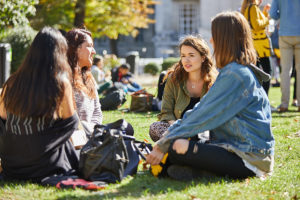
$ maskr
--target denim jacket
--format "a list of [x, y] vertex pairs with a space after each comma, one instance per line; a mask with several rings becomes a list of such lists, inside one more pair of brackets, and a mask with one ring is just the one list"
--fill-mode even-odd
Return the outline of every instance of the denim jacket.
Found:
[[231, 146], [242, 152], [259, 153], [266, 155], [273, 155], [275, 142], [271, 129], [271, 112], [268, 98], [257, 78], [262, 78], [259, 75], [260, 71], [253, 72], [249, 67], [232, 62], [221, 69], [215, 83], [201, 100], [192, 110], [186, 112], [182, 119], [176, 121], [168, 130], [164, 137], [156, 143], [163, 152], [167, 152], [171, 141], [178, 138], [188, 138], [206, 130], [210, 130], [211, 144], [227, 145]]

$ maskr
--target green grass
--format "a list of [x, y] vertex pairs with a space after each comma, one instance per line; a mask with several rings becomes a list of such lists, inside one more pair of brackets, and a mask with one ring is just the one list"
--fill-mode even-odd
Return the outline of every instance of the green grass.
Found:
[[[139, 169], [138, 174], [133, 177], [128, 177], [118, 184], [111, 184], [105, 190], [91, 192], [80, 189], [72, 190], [71, 189], [59, 190], [52, 187], [43, 187], [36, 184], [25, 182], [0, 182], [0, 199], [92, 199], [173, 199], [262, 199], [267, 200], [280, 199], [300, 199], [300, 113], [296, 112], [296, 108], [290, 107], [291, 112], [281, 113], [273, 113], [272, 130], [276, 140], [275, 153], [275, 163], [273, 176], [263, 180], [256, 178], [251, 178], [239, 181], [226, 178], [216, 177], [209, 179], [203, 178], [193, 182], [179, 182], [167, 178], [163, 179], [154, 178], [148, 171], [143, 171]], [[145, 113], [128, 113], [119, 111], [104, 112], [104, 123], [112, 122], [122, 117], [132, 124], [135, 130], [135, 136], [140, 140], [146, 139], [150, 140], [148, 135], [149, 125], [155, 121], [157, 113], [153, 112]], [[271, 103], [274, 107], [278, 106], [280, 102], [280, 92], [279, 88], [271, 88], [269, 96]], [[129, 108], [130, 97], [122, 108]], [[150, 91], [155, 91], [151, 88]]]

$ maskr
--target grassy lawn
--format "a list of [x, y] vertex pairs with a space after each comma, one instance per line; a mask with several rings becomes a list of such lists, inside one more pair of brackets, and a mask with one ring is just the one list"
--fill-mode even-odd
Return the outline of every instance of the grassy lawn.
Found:
[[[216, 177], [209, 179], [203, 178], [193, 182], [180, 182], [169, 179], [158, 179], [154, 177], [147, 171], [139, 170], [137, 175], [124, 179], [120, 184], [111, 184], [105, 190], [91, 192], [79, 189], [73, 190], [69, 189], [59, 190], [52, 187], [42, 187], [36, 184], [21, 182], [0, 182], [0, 200], [5, 199], [149, 199], [153, 200], [160, 199], [239, 199], [262, 199], [266, 200], [281, 199], [300, 199], [300, 113], [296, 111], [296, 107], [290, 107], [291, 112], [281, 113], [273, 113], [272, 130], [276, 140], [275, 155], [275, 163], [273, 176], [261, 181], [259, 178], [250, 178], [245, 180], [239, 181], [226, 178]], [[134, 126], [136, 138], [140, 140], [146, 139], [150, 141], [148, 134], [150, 124], [156, 121], [156, 112], [142, 113], [128, 113], [119, 111], [104, 112], [104, 123], [112, 122], [120, 118], [124, 118]], [[271, 103], [274, 107], [278, 106], [280, 102], [280, 92], [279, 88], [271, 88], [269, 96]], [[129, 108], [130, 97], [122, 108]], [[151, 87], [149, 91], [155, 91]]]

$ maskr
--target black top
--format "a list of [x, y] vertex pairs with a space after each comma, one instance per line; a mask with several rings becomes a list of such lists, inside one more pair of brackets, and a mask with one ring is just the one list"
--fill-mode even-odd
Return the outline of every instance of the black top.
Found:
[[160, 74], [158, 82], [158, 92], [157, 97], [161, 102], [162, 100], [163, 94], [166, 83], [166, 79], [163, 83], [163, 79], [166, 74], [166, 71], [162, 71]]
[[193, 109], [193, 108], [197, 102], [198, 103], [200, 101], [200, 97], [191, 97], [190, 99], [190, 103], [189, 104], [182, 113], [181, 118], [183, 118], [184, 113], [188, 110]]
[[54, 175], [63, 175], [69, 171], [73, 170], [77, 170], [78, 166], [79, 158], [72, 144], [69, 140], [74, 131], [78, 126], [78, 116], [75, 114], [67, 119], [60, 119], [55, 121], [52, 126], [47, 128], [41, 132], [36, 132], [32, 134], [24, 134], [18, 135], [5, 130], [5, 125], [6, 121], [0, 118], [0, 155], [3, 172], [2, 172], [4, 179], [29, 180], [40, 182], [43, 178]]

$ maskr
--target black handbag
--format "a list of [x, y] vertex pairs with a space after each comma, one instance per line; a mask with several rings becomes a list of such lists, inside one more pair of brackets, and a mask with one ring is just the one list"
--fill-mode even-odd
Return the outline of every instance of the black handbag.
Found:
[[109, 183], [114, 183], [121, 180], [128, 175], [132, 175], [136, 174], [138, 165], [141, 158], [144, 158], [143, 154], [149, 153], [152, 145], [137, 141], [133, 136], [133, 127], [123, 119], [106, 125], [95, 125], [93, 135], [84, 147], [81, 150], [80, 154], [79, 171], [83, 178], [92, 181], [103, 181]]

